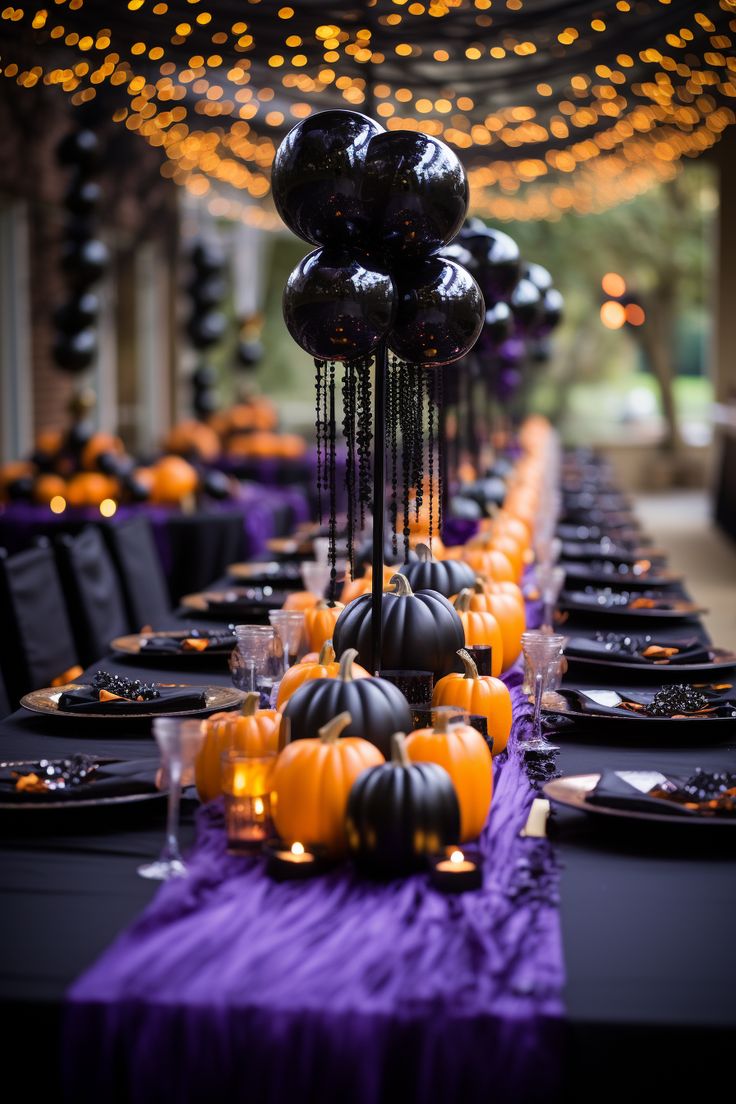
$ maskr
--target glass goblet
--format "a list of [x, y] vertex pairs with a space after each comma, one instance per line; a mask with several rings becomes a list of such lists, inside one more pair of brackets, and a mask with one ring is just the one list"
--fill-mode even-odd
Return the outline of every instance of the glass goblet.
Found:
[[153, 724], [153, 734], [160, 751], [163, 774], [168, 778], [168, 796], [166, 834], [164, 846], [158, 859], [138, 866], [137, 872], [140, 876], [154, 880], [166, 880], [187, 875], [188, 871], [180, 852], [178, 836], [182, 777], [185, 770], [193, 764], [204, 738], [204, 730], [200, 721], [192, 720], [183, 721], [173, 717], [155, 717]]
[[541, 593], [543, 608], [542, 630], [553, 632], [553, 619], [554, 609], [558, 600], [565, 581], [565, 569], [561, 566], [549, 563], [538, 566], [536, 574], [538, 587]]
[[283, 673], [285, 674], [292, 662], [296, 662], [301, 646], [304, 628], [304, 615], [303, 611], [273, 610], [269, 612], [269, 621], [277, 633], [281, 641], [283, 649]]
[[519, 741], [518, 746], [523, 752], [546, 753], [559, 750], [557, 746], [547, 741], [542, 732], [541, 713], [543, 695], [548, 687], [550, 679], [559, 669], [559, 664], [565, 639], [563, 635], [541, 632], [527, 632], [522, 635], [522, 645], [525, 661], [529, 669], [534, 698], [534, 705], [531, 736]]

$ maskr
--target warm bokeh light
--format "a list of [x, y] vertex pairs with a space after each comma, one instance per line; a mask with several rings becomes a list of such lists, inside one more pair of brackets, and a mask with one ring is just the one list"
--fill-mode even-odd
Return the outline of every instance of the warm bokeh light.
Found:
[[65, 498], [60, 495], [56, 495], [51, 498], [49, 505], [52, 512], [59, 515], [65, 511], [67, 504]]
[[626, 306], [625, 311], [625, 319], [627, 323], [633, 326], [640, 326], [645, 322], [646, 318], [645, 312], [639, 304], [631, 303]]
[[612, 330], [619, 329], [625, 324], [626, 318], [625, 308], [618, 302], [612, 300], [608, 300], [601, 306], [600, 315], [603, 325]]
[[100, 503], [99, 508], [100, 513], [103, 517], [110, 518], [117, 512], [117, 504], [113, 499], [107, 498]]
[[301, 842], [297, 841], [291, 845], [291, 853], [295, 855], [302, 855], [306, 852], [304, 846]]
[[450, 861], [455, 864], [463, 863], [464, 859], [464, 855], [462, 851], [458, 850], [454, 850], [450, 856]]
[[608, 272], [603, 277], [601, 281], [602, 288], [606, 295], [612, 298], [618, 298], [625, 294], [626, 290], [626, 283], [623, 277], [617, 273], [613, 272]]

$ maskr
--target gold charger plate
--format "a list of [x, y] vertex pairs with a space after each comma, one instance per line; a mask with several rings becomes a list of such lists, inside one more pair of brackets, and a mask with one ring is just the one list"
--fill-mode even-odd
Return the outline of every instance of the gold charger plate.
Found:
[[177, 653], [155, 652], [149, 652], [141, 648], [141, 640], [146, 639], [186, 639], [192, 635], [191, 631], [177, 629], [170, 631], [157, 631], [143, 632], [122, 636], [112, 640], [110, 646], [113, 651], [128, 655], [141, 656], [155, 660], [202, 658], [218, 656], [228, 656], [236, 645], [234, 636], [231, 644], [219, 646], [213, 649], [208, 648], [201, 651], [182, 651]]
[[[585, 796], [594, 789], [601, 777], [599, 773], [580, 775], [566, 775], [547, 782], [543, 787], [543, 793], [552, 802], [589, 814], [620, 819], [684, 825], [725, 825], [736, 826], [736, 817], [726, 817], [686, 816], [675, 814], [645, 812], [589, 803]], [[652, 773], [632, 771], [624, 773], [632, 775]]]
[[[247, 593], [238, 593], [247, 588], [239, 588], [235, 587], [216, 591], [203, 591], [183, 596], [180, 601], [180, 605], [185, 609], [199, 612], [211, 613], [219, 607], [226, 612], [229, 604], [252, 605], [254, 609], [267, 609], [274, 593], [278, 593], [275, 589], [267, 586], [252, 589], [258, 589], [264, 592], [261, 597], [251, 596]], [[273, 590], [271, 594], [265, 593], [269, 589]], [[232, 595], [232, 599], [228, 600], [228, 595]]]
[[[160, 802], [168, 797], [168, 788], [154, 792], [150, 792], [64, 801], [46, 801], [10, 802], [0, 800], [0, 812], [16, 811], [21, 810], [25, 813], [31, 810], [48, 812], [50, 809], [57, 813], [62, 810], [73, 810], [95, 808], [116, 807], [120, 805], [154, 801]], [[0, 762], [0, 769], [23, 767], [32, 767], [38, 764], [38, 759], [26, 759], [22, 760], [9, 760]], [[102, 758], [95, 760], [102, 765], [121, 761], [116, 759]]]
[[283, 562], [271, 560], [259, 562], [241, 562], [230, 564], [227, 569], [228, 576], [238, 581], [250, 582], [254, 579], [274, 579], [278, 582], [287, 579], [291, 581], [299, 581], [300, 575], [298, 571], [291, 571]]
[[[74, 682], [58, 687], [49, 687], [31, 691], [21, 699], [20, 705], [30, 711], [46, 715], [88, 719], [150, 719], [157, 717], [201, 716], [216, 711], [232, 709], [240, 705], [245, 696], [243, 692], [233, 687], [221, 686], [202, 686], [206, 700], [205, 706], [196, 709], [174, 710], [163, 712], [142, 711], [138, 712], [85, 712], [78, 710], [61, 710], [58, 705], [60, 696], [65, 692], [83, 688], [84, 684]], [[171, 684], [182, 687], [192, 684]]]

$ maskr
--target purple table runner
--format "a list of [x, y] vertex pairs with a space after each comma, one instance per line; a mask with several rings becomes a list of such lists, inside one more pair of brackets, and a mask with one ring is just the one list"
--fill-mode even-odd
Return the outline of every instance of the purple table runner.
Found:
[[367, 883], [346, 867], [306, 883], [274, 883], [265, 875], [263, 860], [227, 856], [218, 802], [201, 809], [189, 879], [164, 885], [148, 909], [72, 987], [68, 1000], [64, 1049], [69, 1100], [193, 1103], [244, 1100], [275, 1104], [296, 1099], [323, 1104], [378, 1104], [400, 1098], [403, 1103], [519, 1101], [554, 1098], [559, 1069], [564, 974], [557, 907], [557, 871], [549, 842], [519, 837], [534, 796], [515, 743], [531, 712], [520, 691], [519, 665], [506, 676], [514, 697], [515, 720], [509, 751], [495, 762], [495, 789], [490, 820], [478, 843], [484, 857], [484, 889], [450, 898], [433, 890], [424, 874], [386, 884]]

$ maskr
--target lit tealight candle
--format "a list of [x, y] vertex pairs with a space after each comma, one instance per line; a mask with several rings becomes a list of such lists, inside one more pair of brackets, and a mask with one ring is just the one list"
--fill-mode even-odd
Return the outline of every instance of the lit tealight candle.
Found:
[[314, 854], [306, 850], [303, 844], [296, 840], [291, 846], [290, 851], [276, 851], [276, 857], [285, 862], [302, 863], [310, 863], [315, 861]]
[[431, 880], [435, 887], [444, 892], [451, 893], [461, 892], [478, 889], [482, 886], [482, 870], [479, 856], [469, 857], [458, 848], [447, 849], [444, 857], [434, 862], [431, 871]]
[[269, 875], [279, 881], [304, 879], [323, 872], [329, 867], [329, 861], [324, 849], [307, 847], [300, 841], [295, 841], [289, 846], [282, 840], [274, 839], [265, 846], [269, 856], [267, 868]]

